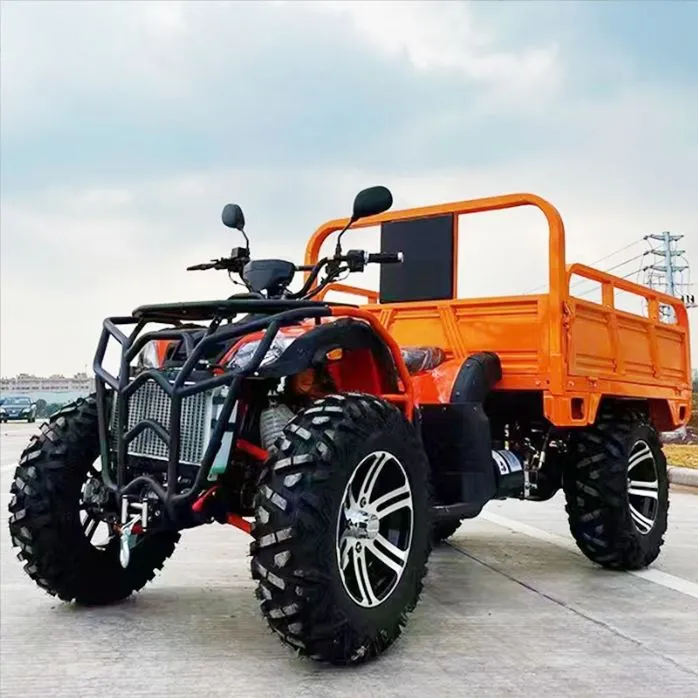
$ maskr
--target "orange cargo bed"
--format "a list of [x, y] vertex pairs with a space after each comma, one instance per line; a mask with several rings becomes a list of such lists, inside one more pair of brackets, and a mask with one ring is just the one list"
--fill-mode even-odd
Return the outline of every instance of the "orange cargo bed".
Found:
[[[478, 351], [494, 351], [500, 358], [504, 375], [496, 390], [541, 391], [546, 417], [557, 426], [582, 426], [594, 422], [601, 398], [608, 396], [646, 400], [658, 429], [674, 429], [688, 422], [691, 410], [691, 373], [687, 309], [679, 299], [580, 264], [566, 265], [564, 225], [557, 209], [544, 199], [530, 194], [515, 194], [390, 212], [357, 222], [353, 228], [374, 226], [399, 221], [417, 221], [451, 214], [452, 222], [454, 279], [457, 260], [458, 215], [532, 205], [543, 211], [549, 226], [549, 294], [463, 299], [453, 298], [430, 301], [380, 303], [378, 292], [337, 283], [327, 288], [322, 296], [333, 290], [360, 296], [367, 302], [360, 307], [376, 316], [401, 346], [438, 346], [446, 352], [447, 361], [432, 372], [413, 376], [415, 395], [420, 402], [447, 402], [451, 397], [448, 389], [465, 357]], [[346, 218], [321, 225], [307, 245], [305, 264], [315, 264], [324, 240], [347, 224]], [[573, 275], [600, 283], [603, 295], [600, 304], [570, 296], [570, 279]], [[634, 294], [645, 300], [646, 317], [615, 308], [615, 291]], [[674, 309], [671, 323], [660, 318], [661, 305]]]

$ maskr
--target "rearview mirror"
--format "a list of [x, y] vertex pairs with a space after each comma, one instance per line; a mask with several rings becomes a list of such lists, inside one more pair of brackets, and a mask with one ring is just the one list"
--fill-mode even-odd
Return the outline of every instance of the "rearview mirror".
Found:
[[226, 204], [223, 209], [221, 216], [222, 221], [224, 225], [235, 230], [244, 231], [245, 221], [243, 212], [240, 206], [236, 204]]
[[393, 198], [390, 190], [383, 186], [375, 186], [364, 189], [357, 194], [354, 201], [353, 208], [352, 220], [373, 216], [388, 210], [393, 205]]

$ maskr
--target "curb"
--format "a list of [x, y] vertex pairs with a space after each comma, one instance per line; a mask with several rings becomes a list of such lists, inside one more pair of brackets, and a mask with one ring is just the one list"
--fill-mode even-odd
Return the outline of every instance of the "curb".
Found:
[[687, 487], [693, 487], [698, 488], [698, 469], [692, 469], [679, 467], [670, 465], [668, 468], [668, 478], [670, 483]]

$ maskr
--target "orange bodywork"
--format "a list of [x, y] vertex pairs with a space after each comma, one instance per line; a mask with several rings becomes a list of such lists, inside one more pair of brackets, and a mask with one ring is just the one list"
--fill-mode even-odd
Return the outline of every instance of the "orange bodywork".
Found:
[[[664, 431], [686, 424], [691, 412], [691, 376], [688, 318], [685, 306], [679, 299], [580, 264], [566, 265], [564, 224], [555, 206], [533, 194], [514, 194], [389, 212], [355, 222], [354, 229], [386, 223], [454, 214], [454, 249], [458, 245], [458, 215], [527, 206], [537, 207], [546, 217], [549, 230], [549, 292], [545, 294], [461, 299], [455, 297], [449, 300], [379, 304], [377, 292], [343, 284], [332, 284], [316, 297], [321, 298], [331, 291], [354, 294], [365, 299], [359, 309], [335, 307], [334, 314], [364, 319], [376, 328], [394, 352], [405, 396], [390, 396], [393, 401], [403, 400], [411, 413], [412, 404], [449, 403], [453, 384], [464, 359], [475, 352], [492, 351], [501, 358], [503, 377], [495, 389], [505, 391], [539, 391], [542, 395], [545, 415], [555, 426], [583, 426], [594, 422], [602, 397], [641, 399], [648, 402], [654, 424]], [[432, 370], [408, 377], [398, 347], [434, 345], [446, 351], [446, 361]], [[347, 224], [347, 219], [336, 219], [323, 224], [310, 239], [306, 249], [304, 264], [316, 264], [324, 241]], [[570, 279], [573, 275], [598, 282], [603, 290], [601, 304], [570, 296]], [[648, 310], [647, 318], [614, 308], [615, 290], [633, 293], [645, 300]], [[673, 307], [676, 321], [672, 324], [660, 321], [660, 305]]]

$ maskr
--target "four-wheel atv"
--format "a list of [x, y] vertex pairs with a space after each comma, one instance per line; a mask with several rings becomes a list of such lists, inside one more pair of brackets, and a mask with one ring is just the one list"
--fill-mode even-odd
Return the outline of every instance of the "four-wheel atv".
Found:
[[[512, 497], [544, 501], [564, 489], [571, 531], [581, 550], [594, 562], [613, 569], [637, 569], [657, 558], [667, 525], [668, 493], [666, 463], [657, 432], [685, 424], [691, 409], [687, 313], [679, 300], [581, 265], [565, 266], [564, 231], [558, 212], [546, 201], [526, 193], [387, 213], [393, 197], [383, 186], [359, 192], [351, 219], [330, 221], [312, 235], [301, 267], [283, 260], [252, 260], [241, 208], [230, 203], [223, 210], [223, 223], [242, 232], [247, 243], [226, 257], [189, 269], [220, 269], [239, 276], [246, 290], [225, 300], [139, 306], [132, 315], [105, 319], [94, 362], [96, 392], [54, 414], [23, 452], [12, 488], [10, 531], [27, 573], [42, 588], [66, 601], [97, 605], [120, 600], [145, 585], [173, 552], [182, 530], [215, 521], [231, 524], [251, 534], [251, 569], [264, 617], [279, 637], [305, 655], [339, 664], [355, 663], [377, 655], [393, 643], [419, 599], [431, 546], [454, 533], [462, 520], [476, 516], [490, 499]], [[458, 299], [456, 280], [458, 215], [524, 205], [537, 206], [547, 218], [550, 232], [550, 288], [547, 294], [479, 299]], [[381, 252], [342, 251], [342, 233], [349, 227], [381, 226]], [[572, 274], [597, 281], [603, 289], [601, 304], [571, 297], [568, 284]], [[342, 284], [340, 278], [380, 263], [380, 290], [373, 291]], [[614, 290], [633, 292], [646, 300], [647, 317], [615, 309]], [[109, 340], [121, 344], [120, 366], [115, 375], [103, 367]], [[365, 298], [359, 306], [326, 301], [330, 290]], [[339, 230], [334, 253], [319, 257], [324, 241]], [[660, 321], [660, 304], [673, 308], [672, 323]], [[102, 546], [92, 542], [99, 525], [109, 534]], [[298, 271], [306, 275], [299, 291], [289, 290]]]

